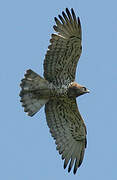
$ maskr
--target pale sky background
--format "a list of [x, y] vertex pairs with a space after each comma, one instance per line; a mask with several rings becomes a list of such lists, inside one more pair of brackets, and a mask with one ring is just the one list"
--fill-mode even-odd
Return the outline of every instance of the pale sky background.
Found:
[[[74, 179], [83, 180], [100, 180], [117, 180], [117, 0], [90, 0], [86, 1], [82, 0], [61, 0], [57, 1], [53, 0], [48, 1], [46, 0], [41, 1], [37, 0], [4, 0], [0, 2], [0, 102], [1, 106], [0, 123], [0, 180], [70, 180]], [[87, 134], [88, 143], [83, 163], [75, 176], [63, 169], [63, 162], [60, 155], [57, 153], [54, 141], [49, 132], [49, 128], [47, 126], [44, 112], [44, 108], [32, 118], [27, 116], [23, 111], [20, 102], [19, 94], [20, 90], [19, 84], [26, 70], [30, 68], [42, 76], [43, 74], [43, 61], [48, 46], [51, 33], [53, 33], [54, 17], [61, 13], [66, 7], [70, 8], [74, 8], [76, 15], [80, 16], [83, 34], [83, 38], [82, 42], [83, 48], [82, 55], [78, 64], [76, 80], [90, 89], [91, 93], [80, 97], [77, 101], [79, 105], [79, 109], [85, 121], [87, 127], [88, 135]]]

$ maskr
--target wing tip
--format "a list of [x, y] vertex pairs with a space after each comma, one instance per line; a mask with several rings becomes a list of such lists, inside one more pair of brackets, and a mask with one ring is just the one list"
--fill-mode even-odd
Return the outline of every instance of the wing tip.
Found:
[[70, 14], [70, 12], [68, 8], [65, 9], [67, 14]]

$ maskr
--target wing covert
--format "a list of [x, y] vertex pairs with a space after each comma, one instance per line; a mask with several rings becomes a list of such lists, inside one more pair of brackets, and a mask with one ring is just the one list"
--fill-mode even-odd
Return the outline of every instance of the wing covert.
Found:
[[53, 26], [54, 30], [58, 33], [57, 34], [53, 34], [51, 35], [50, 44], [48, 47], [48, 50], [45, 57], [44, 64], [44, 76], [49, 82], [53, 82], [53, 84], [58, 85], [63, 84], [67, 84], [75, 80], [75, 76], [77, 64], [78, 60], [79, 60], [82, 49], [81, 44], [81, 39], [82, 37], [80, 20], [79, 18], [77, 19], [76, 17], [73, 9], [71, 9], [71, 13], [66, 7], [66, 15], [65, 12], [62, 12], [62, 17], [61, 15], [57, 16], [59, 17], [59, 19], [55, 17], [56, 26]]
[[50, 100], [45, 106], [45, 111], [46, 115], [47, 123], [50, 129], [50, 131], [52, 135], [55, 140], [56, 146], [57, 144], [57, 149], [62, 156], [62, 159], [64, 159], [64, 168], [66, 168], [69, 162], [68, 172], [70, 172], [71, 169], [74, 163], [74, 174], [76, 173], [77, 169], [81, 164], [83, 160], [85, 148], [86, 148], [86, 128], [83, 120], [79, 112], [77, 107], [76, 100], [72, 99], [62, 99], [57, 100], [53, 99], [55, 100]]

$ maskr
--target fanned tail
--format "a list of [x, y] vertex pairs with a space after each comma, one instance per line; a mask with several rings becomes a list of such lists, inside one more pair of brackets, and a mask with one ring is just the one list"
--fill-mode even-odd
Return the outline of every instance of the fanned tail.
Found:
[[24, 106], [24, 111], [30, 116], [32, 116], [40, 110], [42, 106], [48, 102], [49, 96], [49, 90], [48, 85], [49, 85], [48, 81], [47, 81], [36, 73], [29, 69], [28, 71], [27, 69], [24, 79], [21, 80], [21, 85], [20, 83], [21, 88], [20, 95], [23, 108]]

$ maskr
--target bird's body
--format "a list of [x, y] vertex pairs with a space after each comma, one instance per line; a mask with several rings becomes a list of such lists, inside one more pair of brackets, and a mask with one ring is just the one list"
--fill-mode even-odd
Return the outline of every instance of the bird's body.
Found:
[[76, 173], [77, 169], [81, 164], [84, 156], [84, 152], [86, 147], [86, 128], [77, 106], [76, 99], [79, 96], [89, 92], [86, 88], [82, 86], [75, 82], [75, 76], [77, 63], [81, 53], [82, 48], [81, 43], [81, 26], [79, 18], [77, 19], [72, 8], [71, 11], [71, 15], [68, 9], [66, 9], [67, 16], [63, 11], [62, 13], [63, 17], [59, 15], [61, 22], [56, 18], [55, 19], [57, 26], [54, 26], [55, 31], [59, 34], [52, 34], [51, 43], [46, 54], [44, 62], [44, 79], [36, 73], [31, 70], [27, 70], [24, 78], [21, 83], [21, 88], [22, 88], [20, 93], [22, 105], [24, 107], [24, 111], [28, 113], [29, 116], [32, 116], [39, 111], [42, 106], [45, 105], [45, 110], [47, 123], [50, 129], [50, 131], [54, 139], [57, 146], [57, 149], [62, 156], [62, 159], [64, 159], [64, 167], [65, 169], [69, 162], [68, 173], [74, 164], [74, 174]]

